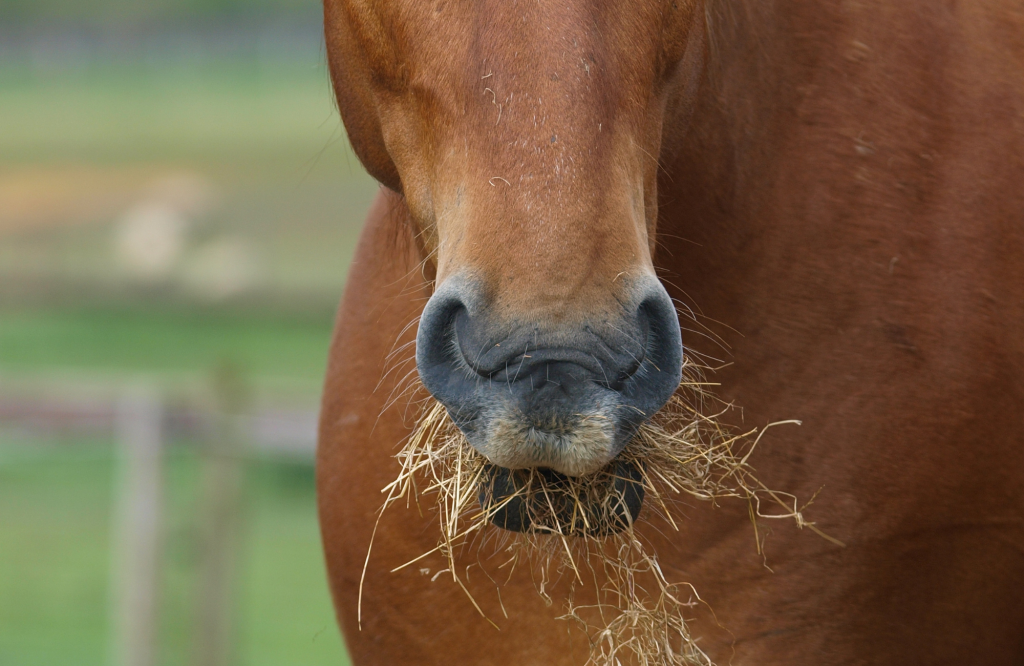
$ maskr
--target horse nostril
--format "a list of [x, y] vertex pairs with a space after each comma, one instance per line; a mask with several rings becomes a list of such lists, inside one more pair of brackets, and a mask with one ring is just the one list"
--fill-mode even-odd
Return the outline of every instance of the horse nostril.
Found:
[[416, 341], [416, 360], [418, 372], [423, 383], [430, 392], [442, 402], [447, 404], [446, 396], [453, 390], [458, 391], [455, 373], [463, 366], [455, 325], [461, 313], [466, 313], [467, 307], [460, 289], [439, 289], [430, 300], [421, 315]]
[[660, 283], [653, 283], [648, 288], [646, 296], [641, 302], [637, 311], [637, 319], [643, 333], [644, 347], [643, 377], [642, 382], [626, 382], [623, 390], [634, 405], [649, 416], [662, 407], [679, 386], [683, 360], [683, 351], [678, 316], [672, 301]]
[[678, 383], [682, 356], [678, 322], [674, 308], [660, 283], [647, 284], [632, 315], [621, 319], [584, 325], [581, 329], [545, 327], [539, 324], [507, 324], [499, 328], [489, 316], [489, 308], [469, 281], [450, 279], [430, 299], [421, 319], [417, 342], [417, 360], [422, 378], [428, 389], [443, 401], [447, 391], [466, 381], [501, 383], [521, 394], [547, 388], [552, 385], [568, 390], [579, 383], [593, 384], [624, 395], [646, 413], [653, 413], [674, 391]]

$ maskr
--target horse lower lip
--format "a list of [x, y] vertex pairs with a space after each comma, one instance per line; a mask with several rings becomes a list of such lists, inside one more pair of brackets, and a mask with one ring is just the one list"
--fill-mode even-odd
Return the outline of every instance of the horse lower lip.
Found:
[[490, 512], [489, 519], [494, 525], [513, 532], [542, 533], [554, 533], [577, 536], [605, 536], [619, 532], [636, 522], [645, 494], [640, 467], [634, 462], [615, 461], [594, 476], [595, 482], [607, 488], [604, 501], [579, 502], [570, 490], [575, 481], [567, 476], [549, 469], [527, 470], [513, 470], [487, 464], [478, 491], [481, 507]]

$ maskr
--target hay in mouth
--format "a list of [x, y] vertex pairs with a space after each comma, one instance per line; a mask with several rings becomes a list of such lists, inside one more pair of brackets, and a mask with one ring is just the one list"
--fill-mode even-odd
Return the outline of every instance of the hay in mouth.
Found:
[[642, 475], [638, 463], [617, 460], [587, 478], [587, 482], [581, 485], [574, 478], [549, 469], [508, 469], [485, 463], [478, 493], [480, 506], [492, 524], [512, 532], [602, 537], [627, 529], [637, 520], [645, 494]]
[[[515, 484], [501, 482], [501, 473], [470, 445], [438, 401], [429, 400], [415, 429], [397, 456], [402, 468], [397, 479], [382, 490], [388, 494], [380, 514], [395, 502], [433, 500], [440, 522], [439, 546], [397, 569], [401, 569], [436, 551], [448, 560], [448, 570], [478, 611], [484, 615], [459, 575], [455, 556], [473, 544], [496, 544], [505, 550], [513, 568], [521, 562], [534, 569], [539, 594], [550, 604], [549, 583], [564, 572], [574, 578], [562, 618], [578, 623], [591, 639], [590, 665], [602, 666], [633, 662], [646, 666], [675, 666], [712, 663], [689, 632], [686, 616], [701, 599], [691, 585], [667, 580], [654, 553], [649, 551], [634, 528], [640, 502], [627, 496], [638, 483], [646, 497], [646, 511], [660, 515], [673, 529], [679, 529], [673, 507], [684, 497], [713, 502], [730, 497], [748, 501], [759, 554], [763, 543], [757, 529], [756, 518], [790, 519], [832, 540], [806, 521], [795, 497], [768, 489], [755, 476], [747, 461], [765, 430], [734, 434], [716, 420], [728, 405], [708, 416], [700, 410], [713, 400], [698, 383], [685, 380], [668, 405], [643, 426], [622, 453], [606, 468], [582, 477], [555, 476], [542, 469], [504, 470], [515, 475]], [[574, 591], [586, 585], [596, 585], [596, 605], [577, 605]], [[493, 524], [512, 526], [505, 539], [475, 538], [500, 529]], [[779, 513], [762, 513], [763, 502], [782, 507]], [[499, 491], [494, 484], [506, 483]]]

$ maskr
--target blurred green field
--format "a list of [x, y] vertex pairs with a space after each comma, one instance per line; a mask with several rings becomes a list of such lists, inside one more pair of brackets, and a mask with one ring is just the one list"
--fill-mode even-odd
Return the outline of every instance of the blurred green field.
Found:
[[0, 378], [12, 381], [24, 378], [57, 379], [93, 378], [114, 381], [120, 378], [144, 378], [171, 385], [205, 380], [216, 368], [226, 365], [241, 369], [254, 389], [294, 400], [315, 401], [321, 387], [333, 320], [322, 314], [294, 315], [172, 306], [135, 308], [29, 308], [0, 311]]
[[[0, 447], [0, 619], [0, 663], [13, 666], [106, 665], [110, 658], [110, 561], [112, 492], [117, 465], [112, 446], [101, 441], [31, 443], [6, 441]], [[243, 532], [246, 546], [240, 563], [236, 646], [237, 662], [253, 666], [304, 665], [343, 665], [347, 663], [326, 587], [315, 515], [311, 465], [258, 459], [248, 464]], [[188, 664], [194, 627], [191, 614], [196, 601], [198, 529], [195, 507], [198, 479], [198, 458], [193, 447], [177, 446], [168, 457], [163, 578], [159, 645], [160, 665]]]
[[175, 162], [203, 166], [230, 165], [237, 175], [263, 171], [297, 184], [320, 161], [322, 169], [336, 169], [334, 177], [362, 177], [358, 163], [351, 161], [332, 98], [325, 65], [319, 62], [269, 62], [225, 59], [220, 61], [155, 63], [131, 61], [85, 62], [64, 68], [40, 69], [25, 64], [0, 66], [0, 123], [11, 130], [0, 133], [0, 160], [3, 164], [77, 161], [91, 164]]
[[[118, 385], [143, 379], [180, 394], [208, 382], [213, 370], [226, 364], [239, 369], [265, 402], [316, 409], [333, 317], [363, 217], [377, 189], [351, 154], [332, 101], [324, 66], [315, 46], [295, 58], [71, 59], [40, 67], [27, 57], [0, 62], [0, 387]], [[111, 441], [66, 434], [55, 440], [0, 427], [0, 666], [110, 664], [111, 525], [117, 460]], [[318, 535], [311, 462], [257, 457], [246, 462], [245, 519], [235, 663], [250, 666], [347, 664], [327, 592]], [[198, 454], [194, 442], [173, 442], [166, 464], [166, 526], [159, 648], [160, 664], [189, 664], [196, 588]], [[50, 0], [7, 5], [0, 17], [129, 24], [134, 20], [197, 20], [246, 12], [235, 2], [150, 3], [144, 7], [116, 0], [81, 5]], [[170, 244], [157, 269], [135, 266], [124, 254], [124, 234], [140, 210], [154, 210], [172, 218]], [[254, 11], [291, 12], [300, 4], [286, 0], [264, 0]]]
[[255, 16], [314, 17], [319, 9], [318, 4], [307, 0], [148, 0], [141, 2], [130, 0], [90, 0], [86, 2], [71, 0], [6, 0], [0, 7], [0, 18], [10, 21], [27, 22], [48, 22], [57, 21], [108, 26], [123, 23], [131, 24], [143, 21], [174, 20], [206, 21], [223, 17], [236, 19]]
[[[109, 63], [79, 72], [38, 73], [22, 67], [0, 67], [0, 126], [17, 130], [0, 132], [0, 373], [75, 371], [166, 373], [203, 373], [226, 357], [254, 376], [288, 378], [319, 385], [332, 320], [363, 217], [377, 188], [348, 150], [323, 67], [317, 63], [268, 65], [242, 60], [203, 65]], [[198, 187], [205, 204], [187, 215], [179, 255], [163, 275], [134, 275], [117, 257], [117, 234], [126, 212], [152, 198], [168, 182]], [[242, 286], [227, 292], [205, 287], [225, 247], [243, 252], [248, 265]]]
[[[22, 67], [0, 67], [0, 207], [0, 302], [54, 300], [71, 293], [80, 298], [149, 301], [171, 298], [220, 302], [216, 261], [227, 253], [242, 272], [240, 287], [229, 296], [295, 303], [330, 311], [337, 302], [361, 223], [376, 188], [348, 149], [322, 64], [287, 63], [280, 65], [227, 61], [195, 67], [122, 63], [91, 65], [83, 71], [40, 72]], [[117, 253], [118, 234], [133, 211], [153, 205], [172, 206], [184, 222], [175, 240], [182, 246], [164, 274], [139, 278]]]

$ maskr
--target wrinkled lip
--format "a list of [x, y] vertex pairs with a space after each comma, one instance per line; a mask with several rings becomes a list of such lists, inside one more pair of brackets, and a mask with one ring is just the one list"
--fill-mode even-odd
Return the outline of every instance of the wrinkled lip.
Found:
[[493, 525], [513, 532], [600, 537], [617, 533], [636, 523], [645, 495], [642, 472], [637, 463], [615, 460], [602, 470], [587, 478], [570, 477], [550, 469], [508, 469], [487, 463], [478, 490], [479, 502]]

